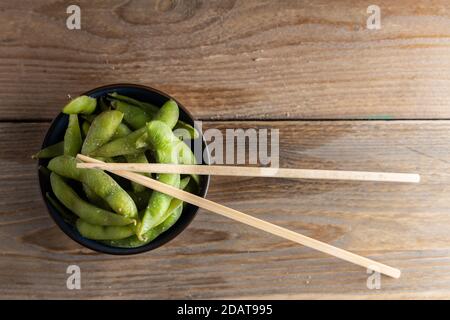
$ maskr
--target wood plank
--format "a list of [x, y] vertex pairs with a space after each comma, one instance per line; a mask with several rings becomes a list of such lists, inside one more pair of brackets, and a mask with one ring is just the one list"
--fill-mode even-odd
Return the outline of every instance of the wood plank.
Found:
[[[168, 245], [152, 252], [131, 257], [117, 257], [98, 254], [82, 248], [64, 235], [53, 223], [44, 208], [37, 185], [36, 167], [29, 155], [38, 148], [49, 123], [1, 123], [0, 190], [0, 297], [9, 298], [253, 298], [448, 298], [450, 294], [450, 216], [449, 185], [450, 147], [448, 140], [450, 121], [282, 121], [278, 122], [235, 122], [205, 123], [205, 127], [230, 128], [271, 127], [280, 129], [280, 153], [282, 166], [328, 169], [353, 169], [420, 172], [423, 179], [420, 185], [321, 181], [306, 181], [213, 177], [208, 198], [269, 221], [402, 269], [404, 275], [398, 280], [383, 277], [380, 290], [366, 289], [367, 274], [360, 268], [206, 212], [200, 212], [190, 227]], [[66, 290], [66, 269], [69, 264], [79, 264], [82, 274], [82, 291]]]
[[69, 93], [73, 96], [100, 85], [121, 82], [139, 83], [156, 87], [175, 96], [199, 119], [332, 119], [393, 118], [397, 119], [450, 118], [450, 95], [449, 91], [450, 51], [449, 43], [450, 11], [447, 1], [376, 1], [381, 9], [381, 30], [366, 30], [367, 3], [355, 0], [344, 0], [333, 4], [325, 0], [304, 2], [296, 1], [200, 1], [155, 2], [114, 0], [106, 2], [80, 1], [82, 13], [82, 29], [73, 31], [65, 28], [66, 8], [72, 2], [55, 0], [25, 1], [3, 1], [0, 5], [0, 120], [51, 119], [65, 103]]

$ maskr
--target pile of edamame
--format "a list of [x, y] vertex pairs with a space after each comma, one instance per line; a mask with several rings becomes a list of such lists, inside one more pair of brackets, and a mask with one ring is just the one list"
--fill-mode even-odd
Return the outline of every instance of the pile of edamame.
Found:
[[[131, 248], [147, 244], [174, 225], [182, 214], [184, 203], [165, 194], [150, 190], [143, 186], [97, 169], [78, 169], [76, 155], [80, 153], [108, 162], [145, 163], [151, 161], [175, 164], [195, 164], [195, 158], [191, 150], [182, 140], [187, 138], [194, 139], [200, 137], [195, 128], [179, 120], [179, 109], [176, 101], [170, 100], [160, 107], [113, 92], [97, 99], [86, 96], [81, 96], [74, 99], [63, 108], [62, 112], [68, 115], [69, 119], [63, 141], [47, 147], [35, 154], [33, 158], [49, 158], [48, 166], [40, 169], [49, 177], [53, 193], [47, 193], [47, 199], [57, 209], [67, 222], [72, 224], [82, 236], [116, 247]], [[199, 188], [199, 177], [174, 174], [160, 174], [153, 176], [159, 181], [196, 194]]]

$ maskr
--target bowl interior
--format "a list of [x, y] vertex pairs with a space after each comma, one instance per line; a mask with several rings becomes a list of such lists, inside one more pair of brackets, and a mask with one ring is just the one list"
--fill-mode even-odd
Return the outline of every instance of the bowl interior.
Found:
[[[45, 196], [48, 191], [53, 195], [49, 179], [43, 173], [39, 172], [39, 177], [40, 187], [42, 195], [50, 214], [59, 227], [71, 238], [82, 245], [93, 250], [104, 253], [122, 255], [139, 253], [151, 250], [161, 246], [174, 238], [187, 227], [194, 217], [198, 210], [198, 207], [188, 204], [184, 207], [182, 215], [174, 225], [151, 242], [143, 246], [136, 248], [122, 248], [112, 247], [99, 242], [82, 237], [75, 228], [64, 220], [56, 208], [49, 202]], [[83, 94], [96, 98], [104, 96], [108, 93], [116, 92], [139, 100], [152, 103], [158, 106], [162, 106], [167, 100], [172, 99], [176, 101], [180, 109], [180, 120], [181, 120], [194, 126], [194, 119], [184, 107], [177, 101], [168, 95], [153, 88], [138, 85], [126, 84], [115, 84], [94, 89]], [[43, 141], [42, 148], [43, 148], [63, 140], [69, 117], [61, 112], [53, 121]], [[205, 197], [208, 189], [210, 176], [201, 176], [201, 183], [199, 195]], [[206, 143], [203, 138], [202, 132], [196, 127], [200, 134], [203, 150], [207, 150]], [[48, 165], [48, 159], [39, 159], [39, 165]], [[210, 159], [205, 159], [204, 163], [208, 163]], [[205, 152], [207, 156], [210, 154]]]

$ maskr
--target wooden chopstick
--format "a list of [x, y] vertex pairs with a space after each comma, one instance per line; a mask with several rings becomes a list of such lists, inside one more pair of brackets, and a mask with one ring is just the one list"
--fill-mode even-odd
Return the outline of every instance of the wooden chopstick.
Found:
[[78, 168], [94, 168], [106, 170], [123, 170], [137, 172], [170, 173], [208, 175], [239, 176], [263, 177], [286, 178], [309, 179], [357, 180], [362, 181], [403, 182], [410, 183], [416, 183], [420, 182], [420, 175], [413, 173], [366, 172], [364, 171], [349, 171], [325, 170], [275, 168], [267, 167], [222, 166], [216, 165], [181, 165], [154, 163], [79, 163]]
[[[361, 256], [314, 239], [273, 224], [211, 201], [165, 184], [158, 181], [136, 173], [123, 170], [117, 170], [105, 169], [118, 175], [152, 189], [166, 194], [214, 213], [218, 214], [267, 232], [303, 245], [366, 268], [389, 276], [395, 278], [399, 278], [401, 274], [400, 270]], [[92, 163], [104, 163], [100, 161], [80, 154], [76, 157], [82, 161]]]

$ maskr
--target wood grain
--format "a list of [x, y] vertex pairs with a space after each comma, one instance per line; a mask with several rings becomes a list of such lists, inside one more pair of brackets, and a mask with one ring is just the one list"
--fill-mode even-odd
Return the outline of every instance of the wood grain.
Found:
[[[318, 121], [233, 122], [205, 122], [206, 128], [251, 128], [268, 127], [280, 129], [280, 149], [281, 165], [288, 167], [307, 167], [321, 169], [360, 169], [378, 171], [414, 171], [423, 175], [420, 185], [378, 183], [280, 180], [266, 179], [213, 177], [208, 198], [258, 217], [402, 269], [402, 279], [395, 280], [382, 277], [381, 290], [369, 290], [366, 286], [367, 274], [358, 267], [205, 212], [200, 212], [190, 227], [168, 245], [152, 252], [131, 257], [117, 257], [98, 254], [82, 248], [64, 235], [48, 216], [38, 190], [36, 168], [29, 156], [38, 149], [49, 123], [1, 123], [0, 188], [0, 297], [8, 298], [244, 298], [448, 298], [450, 294], [450, 209], [449, 192], [450, 146], [448, 142], [450, 121]], [[82, 274], [82, 291], [66, 290], [66, 269], [69, 264], [79, 264]]]
[[[367, 8], [372, 2], [357, 0], [326, 1], [188, 0], [143, 0], [77, 1], [82, 11], [82, 30], [70, 31], [65, 26], [67, 0], [19, 1], [4, 0], [0, 4], [0, 206], [0, 298], [317, 298], [450, 298], [450, 146], [449, 142], [450, 122], [450, 45], [450, 8], [447, 1], [376, 1], [381, 10], [381, 30], [366, 30]], [[402, 269], [404, 275], [398, 280], [383, 278], [380, 291], [366, 288], [367, 275], [360, 268], [203, 211], [199, 213], [192, 225], [168, 245], [149, 253], [131, 257], [115, 257], [98, 254], [80, 247], [61, 232], [46, 213], [37, 184], [37, 169], [30, 157], [39, 147], [49, 122], [66, 102], [68, 94], [75, 96], [96, 86], [119, 82], [139, 83], [156, 87], [176, 97], [208, 128], [252, 128], [271, 127], [280, 129], [280, 154], [282, 167], [405, 172], [419, 172], [423, 178], [420, 185], [352, 182], [279, 180], [250, 178], [213, 177], [208, 197], [212, 200], [340, 247]], [[82, 272], [82, 291], [66, 290], [66, 267], [71, 264], [80, 265]], [[357, 119], [377, 119], [381, 121], [361, 121]]]
[[146, 1], [140, 0], [78, 1], [82, 11], [82, 30], [69, 30], [65, 27], [66, 9], [72, 1], [49, 0], [43, 1], [1, 1], [0, 9], [0, 120], [50, 120], [66, 102], [68, 94], [74, 96], [100, 85], [121, 82], [139, 83], [156, 87], [175, 96], [200, 119], [373, 119], [417, 119], [450, 118], [450, 77], [450, 8], [447, 1], [376, 1], [381, 9], [381, 30], [366, 30], [367, 6], [373, 2], [356, 0], [276, 1], [243, 0], [187, 1]]

